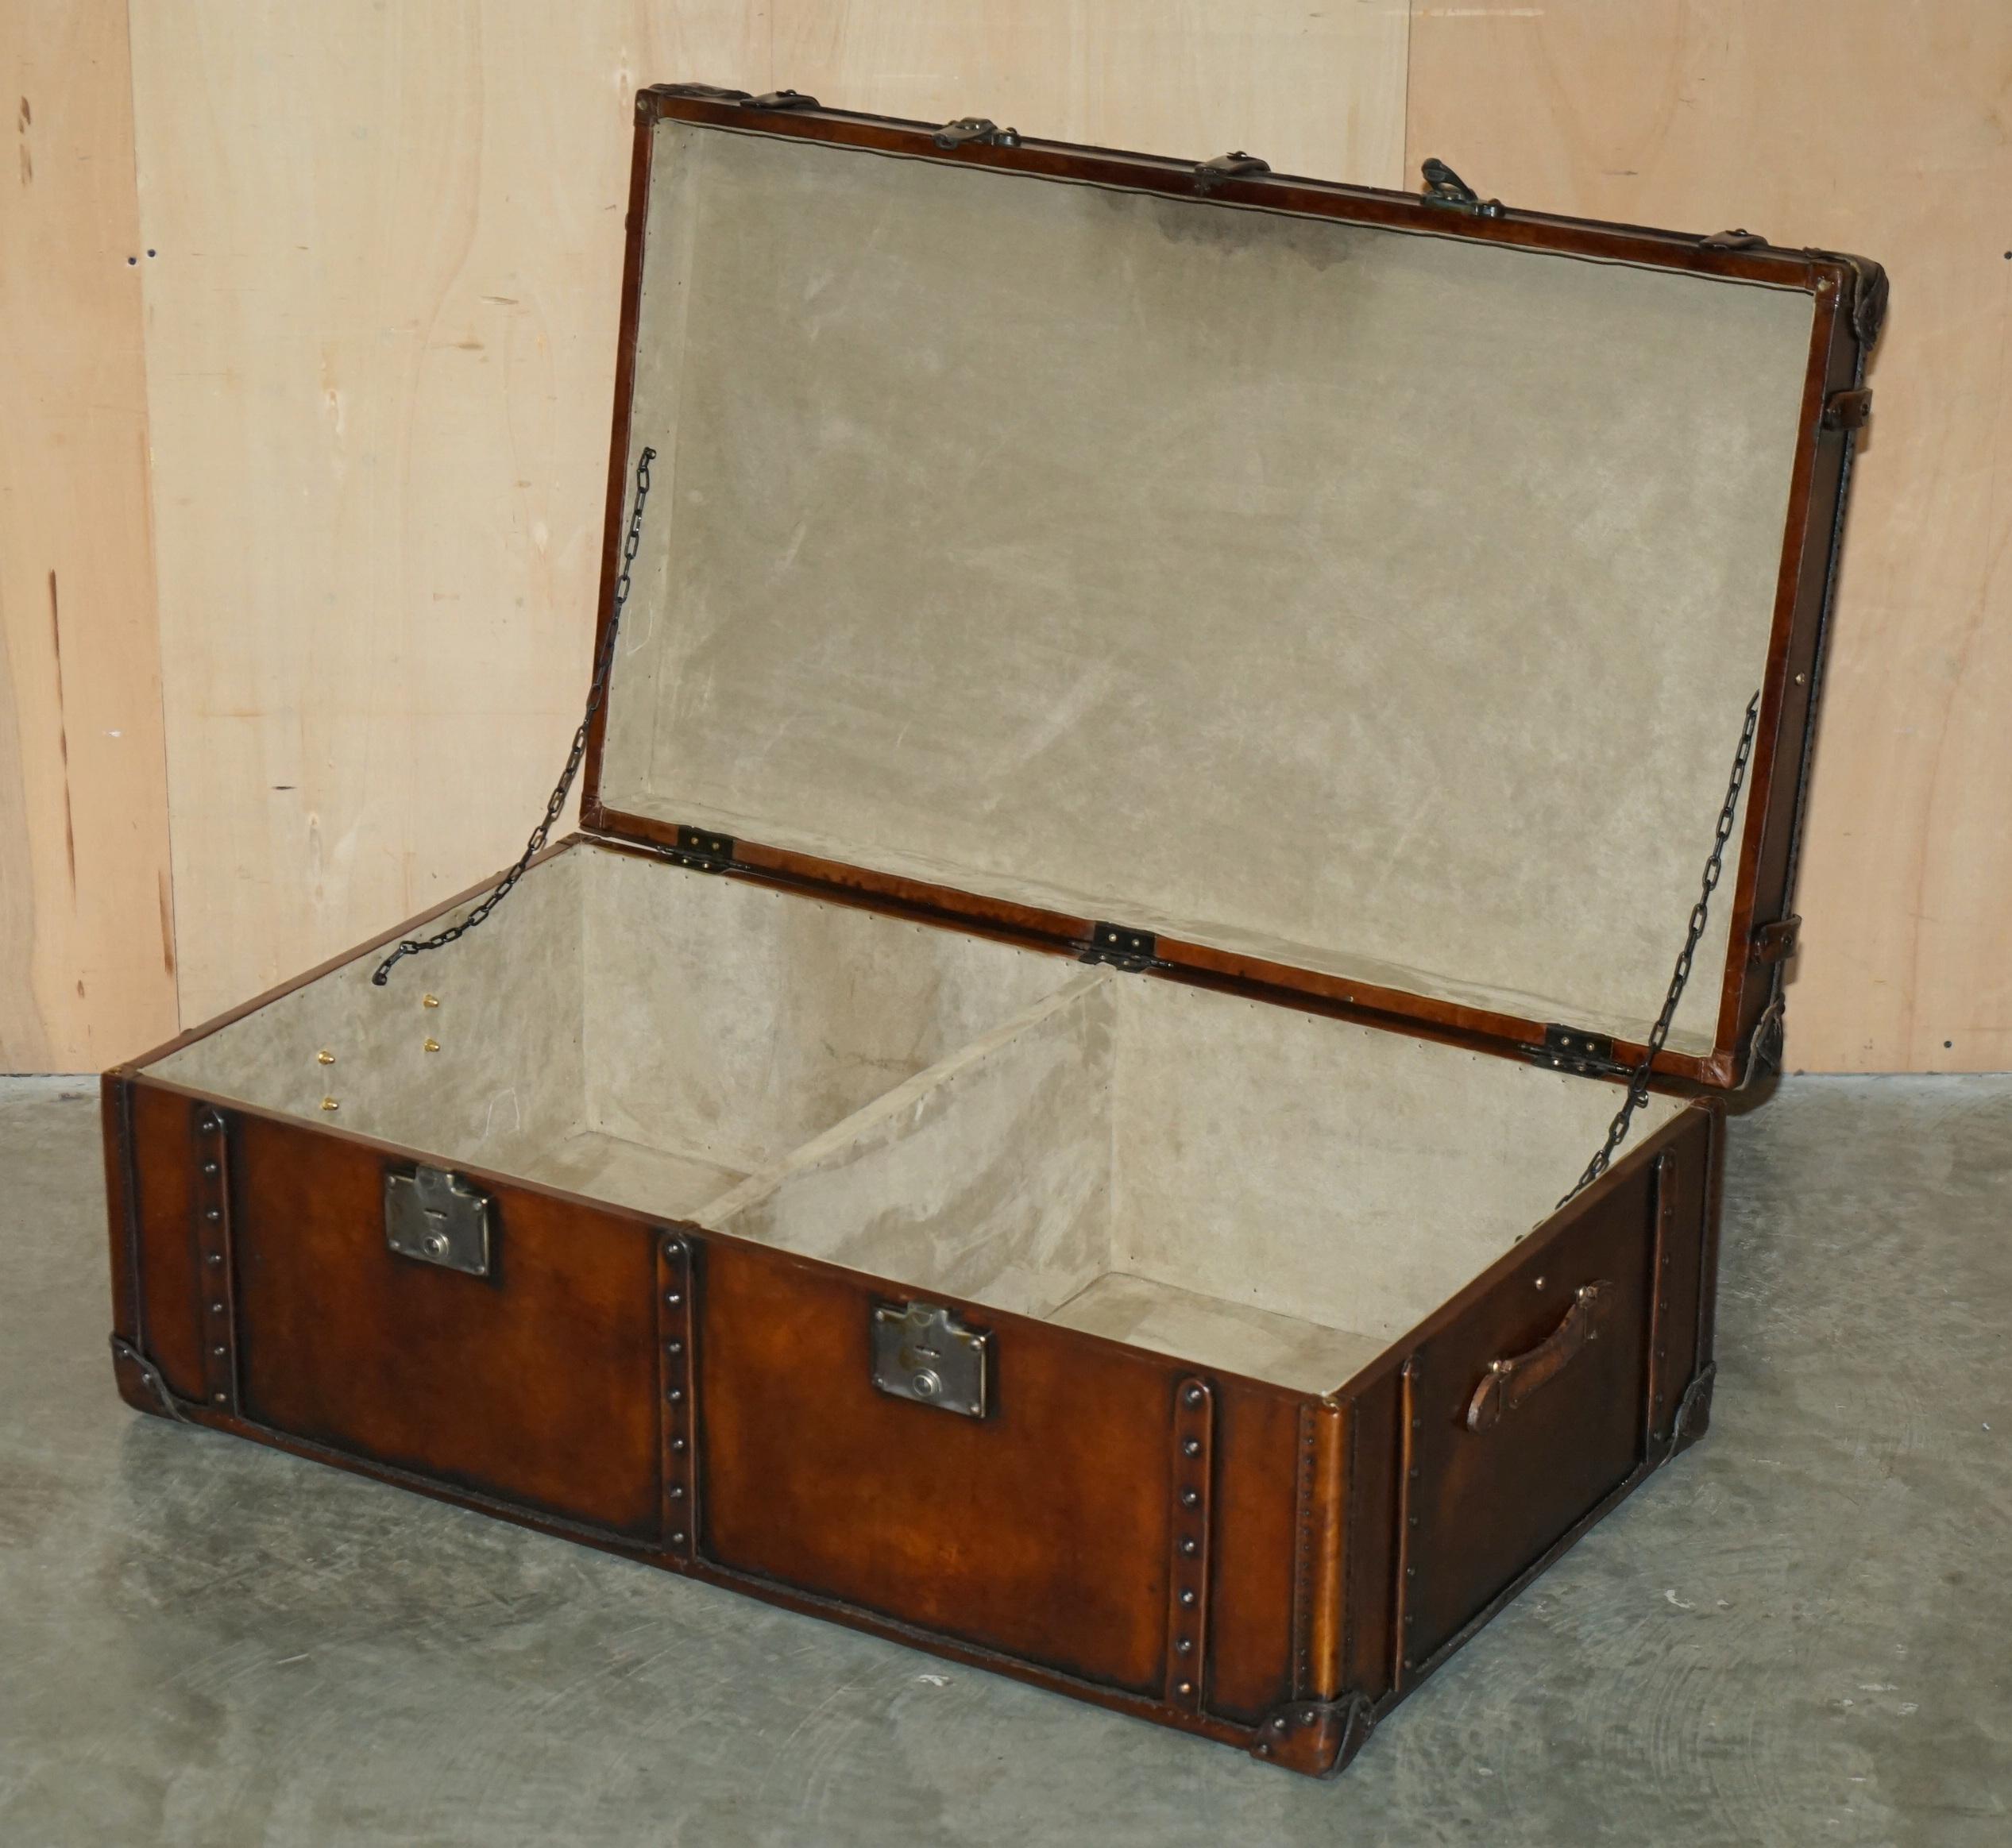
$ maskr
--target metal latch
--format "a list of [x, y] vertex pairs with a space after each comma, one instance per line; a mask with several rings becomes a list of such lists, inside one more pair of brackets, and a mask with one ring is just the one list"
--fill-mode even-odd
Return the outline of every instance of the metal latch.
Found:
[[662, 851], [673, 863], [692, 870], [714, 872], [723, 871], [732, 863], [736, 844], [732, 838], [682, 825], [677, 828], [675, 844]]
[[1083, 952], [1080, 959], [1086, 963], [1110, 965], [1126, 972], [1140, 972], [1148, 968], [1157, 958], [1157, 934], [1101, 920], [1093, 924], [1091, 947]]
[[1021, 138], [1017, 130], [1010, 127], [1002, 129], [989, 118], [967, 117], [949, 122], [935, 131], [933, 141], [938, 148], [948, 150], [975, 144], [987, 144], [1010, 147], [1018, 146]]
[[975, 1418], [985, 1418], [987, 1410], [987, 1363], [991, 1332], [971, 1329], [951, 1309], [924, 1301], [903, 1304], [875, 1304], [871, 1317], [872, 1383], [882, 1392]]
[[394, 1171], [386, 1173], [384, 1191], [386, 1240], [390, 1250], [415, 1260], [476, 1276], [489, 1275], [491, 1261], [490, 1199], [456, 1174], [422, 1164], [409, 1172]]
[[1215, 189], [1230, 179], [1269, 173], [1272, 170], [1265, 160], [1238, 149], [1198, 164], [1195, 169], [1195, 190], [1203, 194]]
[[1446, 163], [1430, 156], [1422, 162], [1422, 176], [1425, 182], [1421, 195], [1426, 203], [1458, 208], [1485, 218], [1500, 218], [1506, 214], [1500, 199], [1483, 200]]
[[1821, 427], [1826, 430], [1852, 431], [1862, 428], [1869, 420], [1872, 395], [1871, 388], [1845, 389], [1832, 394], [1826, 399], [1821, 417]]

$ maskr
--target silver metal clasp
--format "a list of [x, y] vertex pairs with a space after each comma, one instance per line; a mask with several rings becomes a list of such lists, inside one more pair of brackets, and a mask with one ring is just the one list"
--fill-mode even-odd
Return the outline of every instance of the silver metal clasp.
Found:
[[902, 1305], [875, 1304], [871, 1319], [873, 1385], [883, 1392], [978, 1419], [987, 1417], [989, 1332], [970, 1329], [952, 1309], [917, 1301]]
[[386, 1173], [384, 1191], [386, 1240], [390, 1250], [411, 1258], [475, 1276], [488, 1276], [491, 1263], [490, 1199], [456, 1174], [421, 1164], [410, 1172], [394, 1171]]

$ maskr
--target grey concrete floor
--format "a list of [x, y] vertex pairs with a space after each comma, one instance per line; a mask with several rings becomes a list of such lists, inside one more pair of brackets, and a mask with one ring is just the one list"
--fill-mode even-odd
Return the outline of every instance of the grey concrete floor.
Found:
[[1106, 1845], [1533, 1843], [1990, 1845], [2012, 1839], [2012, 1079], [1797, 1080], [1736, 1127], [1730, 1163], [1715, 1429], [1535, 1586], [1382, 1729], [1343, 1780], [1316, 1784], [1140, 1723], [241, 1443], [136, 1417], [112, 1391], [95, 1097], [87, 1084], [0, 1080], [0, 1845], [642, 1844]]

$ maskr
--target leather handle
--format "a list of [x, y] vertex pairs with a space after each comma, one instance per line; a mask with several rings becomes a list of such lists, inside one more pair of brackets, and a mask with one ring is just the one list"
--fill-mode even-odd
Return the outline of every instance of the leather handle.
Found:
[[1597, 1280], [1581, 1287], [1558, 1325], [1541, 1343], [1521, 1355], [1493, 1361], [1469, 1402], [1466, 1422], [1469, 1431], [1486, 1431], [1561, 1372], [1584, 1347], [1597, 1338], [1600, 1324], [1611, 1294], [1611, 1285]]

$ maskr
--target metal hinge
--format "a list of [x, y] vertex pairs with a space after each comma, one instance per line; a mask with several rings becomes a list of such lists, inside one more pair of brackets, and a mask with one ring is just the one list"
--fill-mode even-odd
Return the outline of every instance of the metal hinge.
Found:
[[694, 870], [719, 872], [726, 870], [732, 862], [736, 843], [733, 838], [682, 825], [678, 828], [675, 845], [661, 847], [663, 856], [675, 864]]
[[1105, 963], [1128, 972], [1139, 972], [1150, 966], [1157, 957], [1157, 934], [1099, 920], [1093, 925], [1091, 946], [1079, 959], [1085, 963]]
[[1425, 184], [1421, 195], [1426, 203], [1460, 209], [1483, 218], [1498, 218], [1505, 215], [1505, 209], [1499, 199], [1483, 200], [1446, 163], [1430, 156], [1423, 161], [1421, 171]]
[[1014, 128], [1001, 129], [988, 118], [966, 117], [948, 122], [934, 132], [933, 141], [937, 148], [949, 150], [974, 144], [984, 144], [1011, 147], [1019, 145], [1021, 137]]
[[748, 98], [741, 105], [743, 108], [774, 111], [811, 110], [821, 107], [816, 97], [785, 89]]
[[1231, 179], [1269, 173], [1272, 170], [1265, 160], [1238, 149], [1200, 163], [1195, 168], [1195, 190], [1205, 194]]
[[1798, 914], [1791, 914], [1782, 919], [1761, 925], [1754, 930], [1751, 940], [1751, 959], [1756, 963], [1768, 965], [1785, 962], [1794, 957], [1798, 951], [1801, 919]]
[[1843, 390], [1831, 395], [1825, 401], [1821, 419], [1821, 428], [1831, 430], [1856, 430], [1864, 426], [1870, 417], [1872, 393], [1869, 387]]
[[1522, 1047], [1523, 1054], [1534, 1063], [1575, 1075], [1613, 1077], [1630, 1075], [1635, 1067], [1616, 1059], [1612, 1038], [1566, 1025], [1547, 1024], [1543, 1045]]

